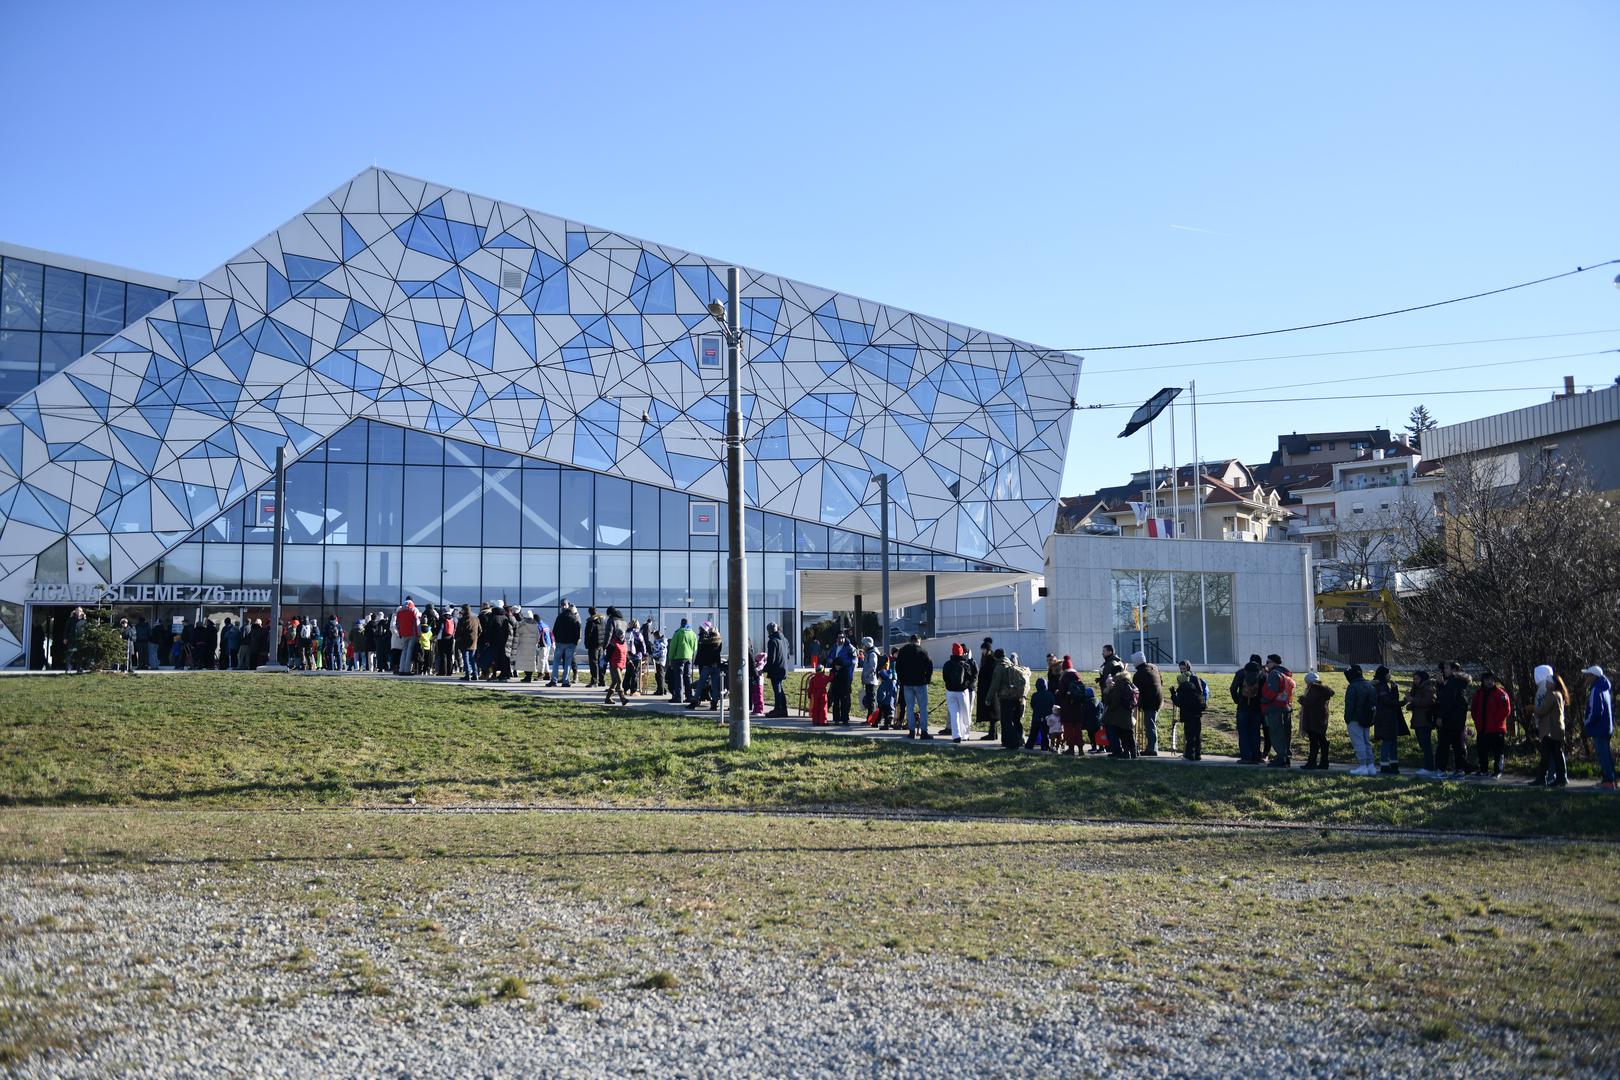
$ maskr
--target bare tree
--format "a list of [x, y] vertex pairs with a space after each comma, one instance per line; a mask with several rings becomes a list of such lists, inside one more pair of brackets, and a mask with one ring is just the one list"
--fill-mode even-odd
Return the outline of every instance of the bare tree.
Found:
[[[1332, 557], [1323, 556], [1319, 561], [1318, 592], [1374, 591], [1384, 588], [1411, 547], [1410, 537], [1411, 522], [1391, 511], [1381, 511], [1371, 514], [1342, 517], [1335, 520], [1331, 531], [1322, 538], [1332, 544]], [[1373, 618], [1377, 613], [1370, 609], [1344, 608], [1344, 621], [1354, 622]]]
[[1620, 655], [1620, 508], [1591, 489], [1579, 464], [1545, 457], [1522, 468], [1516, 455], [1448, 460], [1440, 514], [1427, 525], [1412, 523], [1413, 560], [1428, 564], [1422, 588], [1400, 600], [1404, 641], [1432, 659], [1451, 659], [1493, 667], [1523, 711], [1532, 696], [1531, 672], [1536, 664], [1549, 663], [1567, 679], [1591, 663], [1613, 664]]

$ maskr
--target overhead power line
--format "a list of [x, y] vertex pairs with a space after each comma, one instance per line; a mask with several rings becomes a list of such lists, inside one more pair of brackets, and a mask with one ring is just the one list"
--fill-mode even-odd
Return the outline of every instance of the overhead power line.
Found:
[[1129, 373], [1176, 370], [1244, 364], [1258, 362], [1370, 354], [1388, 352], [1550, 339], [1611, 333], [1620, 333], [1620, 327], [1592, 330], [1415, 344], [1325, 351], [1296, 354], [1277, 354], [1220, 360], [1198, 361], [1109, 368], [1084, 367], [1083, 374], [1089, 376], [1114, 373]]
[[1574, 270], [1468, 295], [1364, 315], [1260, 331], [1201, 337], [1197, 338], [1126, 344], [1080, 346], [1055, 350], [1078, 353], [1153, 348], [1205, 343], [1261, 337], [1343, 325], [1420, 311], [1501, 294], [1569, 277], [1603, 267], [1620, 264], [1620, 258], [1578, 267]]

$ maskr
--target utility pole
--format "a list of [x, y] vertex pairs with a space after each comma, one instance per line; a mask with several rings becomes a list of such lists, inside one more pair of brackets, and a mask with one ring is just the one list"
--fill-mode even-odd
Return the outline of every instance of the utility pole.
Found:
[[881, 597], [882, 610], [880, 636], [882, 655], [887, 656], [891, 644], [890, 639], [891, 604], [890, 591], [890, 528], [888, 482], [888, 473], [879, 473], [876, 478], [879, 487], [880, 505], [880, 519]]
[[283, 553], [285, 526], [285, 497], [286, 445], [284, 441], [277, 447], [274, 495], [274, 533], [272, 553], [271, 609], [270, 624], [267, 628], [268, 648], [266, 662], [256, 670], [262, 672], [286, 672], [287, 667], [279, 662], [278, 650], [280, 646], [282, 610]]
[[747, 581], [744, 544], [744, 490], [740, 371], [740, 269], [731, 266], [727, 272], [727, 299], [725, 322], [728, 345], [727, 468], [728, 502], [729, 679], [730, 683], [729, 728], [731, 750], [747, 749], [751, 741], [749, 706], [749, 667], [747, 661]]

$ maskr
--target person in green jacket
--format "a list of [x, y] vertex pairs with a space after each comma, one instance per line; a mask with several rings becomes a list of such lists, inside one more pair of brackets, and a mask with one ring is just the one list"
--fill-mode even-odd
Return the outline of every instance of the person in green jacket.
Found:
[[687, 700], [691, 693], [691, 663], [696, 651], [697, 641], [695, 632], [691, 629], [686, 618], [682, 618], [679, 626], [669, 637], [667, 652], [666, 673], [671, 694], [671, 703], [679, 704]]

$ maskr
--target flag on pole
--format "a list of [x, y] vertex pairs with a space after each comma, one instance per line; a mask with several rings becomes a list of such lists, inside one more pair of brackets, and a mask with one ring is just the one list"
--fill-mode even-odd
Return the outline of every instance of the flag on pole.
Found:
[[1146, 537], [1161, 538], [1174, 536], [1175, 523], [1173, 519], [1150, 516], [1153, 508], [1149, 502], [1128, 501], [1128, 505], [1134, 514], [1136, 525], [1144, 528]]
[[1118, 437], [1125, 438], [1147, 425], [1175, 399], [1183, 390], [1179, 387], [1166, 387], [1156, 393], [1134, 411], [1129, 421]]

